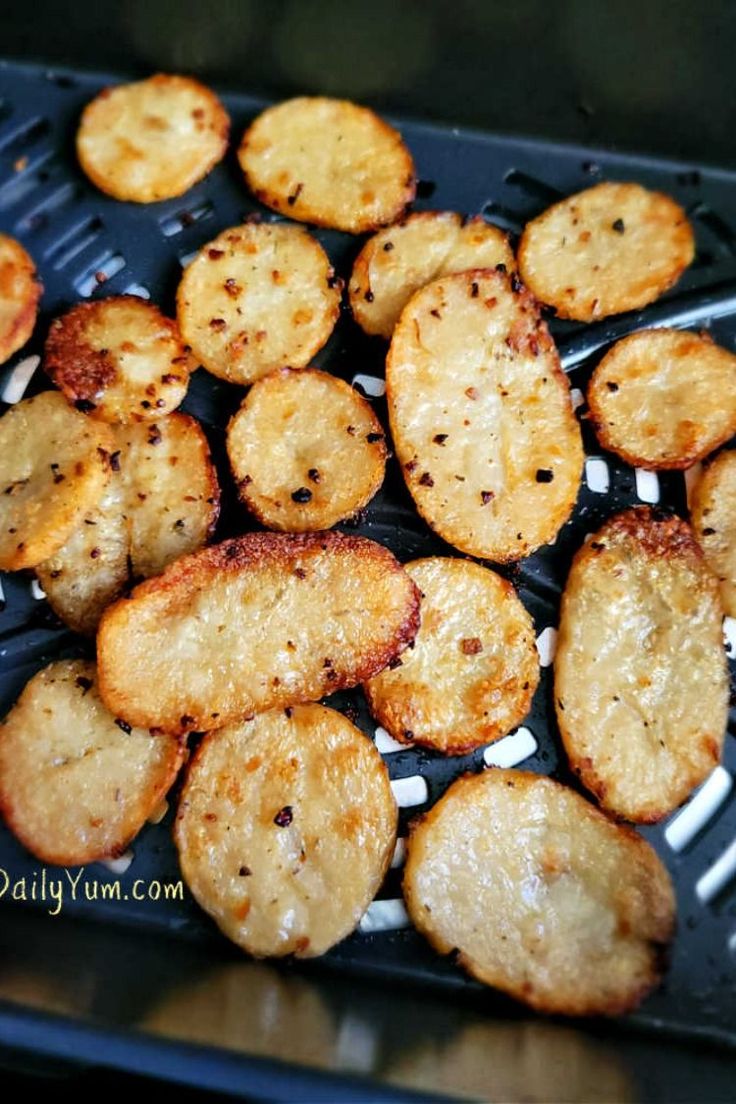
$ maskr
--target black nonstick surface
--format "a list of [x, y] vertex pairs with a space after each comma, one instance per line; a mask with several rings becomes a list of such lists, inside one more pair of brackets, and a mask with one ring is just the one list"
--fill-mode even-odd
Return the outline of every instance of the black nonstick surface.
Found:
[[[81, 298], [144, 292], [171, 314], [182, 261], [222, 230], [256, 212], [275, 219], [248, 196], [232, 152], [210, 177], [181, 199], [148, 206], [117, 203], [96, 191], [75, 165], [73, 135], [81, 106], [113, 78], [0, 63], [0, 230], [18, 237], [35, 258], [45, 287], [41, 319], [31, 343], [0, 374], [0, 394], [17, 364], [40, 351], [50, 318]], [[453, 209], [483, 216], [516, 234], [524, 222], [557, 198], [604, 179], [631, 180], [672, 193], [689, 211], [697, 236], [697, 260], [676, 288], [651, 309], [584, 329], [550, 320], [575, 388], [582, 389], [601, 351], [615, 338], [645, 324], [674, 324], [705, 328], [728, 349], [736, 344], [736, 173], [398, 121], [415, 158], [421, 182], [415, 209]], [[736, 977], [736, 895], [728, 878], [719, 893], [697, 895], [696, 883], [736, 842], [736, 800], [731, 793], [680, 853], [667, 844], [665, 824], [643, 830], [671, 871], [678, 892], [679, 928], [666, 981], [630, 1019], [636, 1025], [659, 1026], [736, 1046], [733, 994]], [[178, 864], [170, 836], [172, 809], [161, 824], [147, 826], [132, 845], [133, 861], [120, 877], [99, 864], [82, 871], [75, 901], [67, 881], [63, 911], [67, 915], [165, 931], [175, 938], [216, 941], [221, 938], [191, 900], [133, 900], [133, 887], [179, 880]], [[599, 448], [579, 406], [587, 454], [604, 462], [588, 469], [591, 484], [606, 473], [610, 487], [604, 492], [583, 484], [575, 514], [555, 542], [515, 567], [499, 569], [515, 582], [541, 633], [557, 624], [559, 596], [573, 554], [587, 534], [618, 509], [652, 497], [652, 482]], [[30, 676], [54, 657], [86, 653], [90, 647], [59, 623], [25, 575], [4, 576], [0, 627], [0, 713], [6, 711]], [[401, 978], [448, 990], [479, 990], [448, 961], [439, 959], [411, 929], [355, 934], [326, 956], [323, 966], [386, 980]], [[418, 519], [393, 460], [384, 487], [354, 530], [388, 545], [402, 560], [435, 553], [455, 554]], [[237, 502], [224, 460], [224, 428], [244, 391], [198, 371], [183, 408], [200, 418], [211, 440], [225, 494], [217, 538], [247, 531], [253, 523]], [[386, 755], [392, 780], [421, 776], [427, 783], [427, 802], [401, 810], [402, 833], [409, 818], [432, 804], [459, 773], [483, 768], [483, 752], [449, 759], [408, 748]], [[315, 363], [352, 382], [359, 375], [381, 380], [386, 344], [363, 336], [347, 312]], [[538, 747], [522, 766], [569, 782], [551, 709], [551, 669], [546, 666], [526, 726]], [[0, 828], [0, 891], [6, 900], [24, 877], [26, 899], [17, 906], [48, 911], [55, 902], [41, 899], [44, 872], [4, 828]], [[335, 232], [314, 231], [345, 279], [361, 241]], [[659, 505], [685, 513], [684, 479], [679, 473], [662, 473], [657, 480]], [[245, 95], [225, 95], [235, 139], [263, 103]], [[329, 703], [357, 711], [357, 722], [370, 737], [376, 732], [360, 692], [337, 694]], [[85, 886], [118, 881], [122, 884], [120, 901], [86, 899]], [[734, 709], [722, 765], [730, 777], [736, 769]], [[400, 900], [400, 871], [393, 870], [379, 896]], [[490, 992], [485, 999], [491, 1010], [508, 1012], [510, 1002]], [[33, 374], [26, 395], [50, 386], [40, 369]], [[371, 398], [386, 425], [385, 401]], [[44, 876], [65, 879], [63, 872], [47, 868]]]

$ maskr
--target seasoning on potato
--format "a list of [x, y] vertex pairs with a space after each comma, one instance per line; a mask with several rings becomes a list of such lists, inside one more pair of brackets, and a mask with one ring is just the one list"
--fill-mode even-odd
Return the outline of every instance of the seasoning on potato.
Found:
[[387, 454], [384, 430], [369, 403], [350, 385], [322, 371], [281, 369], [255, 383], [227, 428], [228, 455], [242, 501], [263, 524], [270, 528], [294, 532], [327, 529], [360, 511], [373, 497], [383, 481]]
[[353, 931], [383, 881], [396, 843], [397, 811], [385, 765], [372, 743], [339, 712], [314, 704], [266, 712], [249, 721], [237, 722], [206, 736], [189, 768], [174, 831], [184, 878], [199, 904], [212, 916], [226, 936], [254, 956], [319, 956]]
[[230, 382], [247, 385], [280, 367], [304, 368], [329, 338], [339, 315], [341, 286], [321, 245], [303, 228], [287, 224], [250, 223], [227, 230], [203, 247], [184, 272], [177, 294], [177, 313], [183, 337], [188, 342], [199, 362], [211, 373]]
[[503, 991], [541, 1012], [570, 1015], [615, 1015], [634, 1009], [661, 977], [665, 949], [674, 932], [675, 899], [668, 873], [651, 846], [631, 829], [617, 825], [573, 791], [547, 777], [522, 771], [493, 769], [457, 780], [410, 834], [403, 890], [412, 921], [441, 955], [456, 951], [459, 964], [478, 980]]
[[245, 131], [237, 155], [248, 186], [259, 201], [290, 218], [356, 234], [374, 230], [398, 219], [415, 196], [416, 184], [413, 160], [399, 133], [369, 109], [344, 100], [321, 97], [297, 97], [262, 111]]
[[736, 450], [726, 450], [719, 454], [704, 470], [693, 490], [691, 505], [691, 519], [696, 538], [703, 549], [706, 561], [719, 581], [721, 597], [726, 615], [736, 618]]
[[400, 742], [425, 746], [447, 754], [461, 754], [504, 736], [525, 718], [540, 677], [533, 622], [509, 582], [484, 567], [466, 560], [435, 557], [409, 562], [404, 568], [422, 592], [421, 625], [412, 649], [364, 686], [372, 715]]
[[32, 854], [43, 862], [72, 866], [120, 856], [173, 784], [186, 750], [178, 738], [134, 728], [108, 712], [99, 698], [95, 663], [82, 660], [63, 660], [48, 665], [31, 679], [0, 728], [0, 811], [14, 834]]
[[12, 571], [33, 567], [59, 550], [90, 511], [99, 503], [110, 476], [110, 456], [113, 451], [113, 439], [110, 428], [71, 409], [59, 392], [47, 391], [12, 406], [0, 419], [0, 569]]
[[591, 420], [601, 444], [631, 464], [651, 469], [684, 469], [701, 459], [736, 433], [736, 356], [713, 342], [709, 336], [669, 329], [657, 329], [637, 332], [616, 343], [597, 366], [590, 381], [587, 397]]
[[83, 171], [100, 190], [119, 200], [148, 203], [180, 196], [208, 174], [226, 153], [229, 133], [229, 118], [222, 104], [211, 90], [190, 77], [166, 74], [157, 74], [145, 80], [104, 89], [84, 108], [76, 140], [77, 155]]
[[614, 515], [577, 553], [563, 595], [555, 665], [555, 703], [559, 728], [572, 769], [605, 809], [631, 821], [654, 823], [679, 806], [719, 762], [728, 718], [728, 669], [722, 641], [722, 609], [717, 585], [689, 526], [680, 519], [642, 506]]
[[37, 277], [35, 265], [31, 257], [18, 241], [7, 235], [0, 233], [0, 365], [4, 363], [29, 340], [35, 326], [42, 286]]
[[404, 477], [420, 514], [443, 539], [468, 554], [498, 562], [515, 561], [554, 539], [576, 502], [583, 460], [580, 430], [571, 406], [569, 382], [561, 370], [558, 353], [529, 293], [512, 277], [497, 271], [480, 270], [443, 277], [416, 293], [404, 310], [392, 338], [386, 369], [387, 396], [393, 440]]
[[539, 301], [554, 308], [559, 317], [587, 322], [647, 306], [675, 283], [694, 258], [694, 236], [684, 210], [668, 196], [633, 183], [605, 182], [558, 202], [526, 225], [519, 244], [518, 265], [523, 281]]
[[514, 267], [514, 256], [506, 234], [480, 217], [465, 220], [455, 212], [421, 212], [412, 214], [398, 224], [380, 230], [366, 242], [355, 261], [349, 285], [350, 304], [354, 318], [366, 333], [390, 338], [403, 309], [414, 293], [437, 277], [473, 269], [490, 268], [502, 263], [510, 273]]
[[298, 704], [366, 681], [398, 656], [414, 640], [419, 624], [419, 596], [414, 583], [387, 549], [366, 538], [329, 531], [316, 534], [251, 533], [179, 559], [158, 576], [143, 583], [104, 613], [97, 638], [101, 693], [108, 707], [129, 722], [176, 732], [213, 729], [253, 713]]
[[133, 296], [115, 296], [93, 302], [79, 303], [51, 324], [44, 351], [44, 369], [72, 405], [98, 419], [111, 423], [156, 420], [179, 406], [187, 392], [190, 373], [196, 366], [182, 340], [175, 322], [167, 318], [151, 303]]

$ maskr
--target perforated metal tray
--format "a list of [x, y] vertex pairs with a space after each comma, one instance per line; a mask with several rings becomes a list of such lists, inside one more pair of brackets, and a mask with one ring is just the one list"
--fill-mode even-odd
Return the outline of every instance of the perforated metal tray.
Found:
[[[0, 63], [0, 229], [18, 237], [35, 257], [45, 286], [41, 319], [31, 342], [0, 375], [0, 397], [17, 399], [39, 353], [50, 318], [79, 299], [124, 292], [148, 295], [170, 313], [182, 263], [216, 233], [257, 210], [271, 220], [248, 196], [232, 155], [184, 198], [147, 207], [117, 203], [95, 191], [73, 160], [73, 134], [81, 106], [113, 77], [46, 72], [39, 68]], [[448, 208], [483, 216], [516, 234], [525, 221], [558, 197], [604, 179], [632, 179], [670, 193], [687, 207], [697, 232], [697, 260], [674, 291], [649, 310], [584, 329], [550, 321], [579, 399], [597, 355], [614, 338], [646, 323], [706, 326], [725, 347], [736, 347], [736, 179], [734, 173], [398, 121], [415, 157], [421, 179], [415, 209]], [[664, 859], [676, 883], [680, 921], [667, 980], [629, 1020], [736, 1045], [733, 999], [736, 965], [736, 801], [730, 787], [736, 763], [733, 709], [723, 763], [688, 807], [668, 823], [644, 831]], [[601, 451], [583, 419], [588, 464], [575, 515], [554, 544], [503, 573], [512, 579], [535, 619], [544, 670], [541, 682], [523, 729], [490, 749], [447, 760], [424, 751], [381, 745], [402, 805], [401, 824], [436, 800], [456, 775], [494, 761], [544, 772], [575, 785], [565, 767], [551, 708], [551, 659], [560, 591], [573, 553], [588, 533], [619, 508], [647, 500], [685, 512], [684, 478], [679, 473], [641, 474]], [[121, 901], [86, 900], [84, 884], [118, 879], [101, 865], [85, 869], [74, 901], [68, 888], [63, 913], [165, 932], [175, 937], [205, 941], [221, 939], [191, 900], [133, 900], [133, 882], [175, 882], [179, 875], [170, 833], [171, 810], [162, 824], [147, 826], [133, 844], [133, 863], [121, 877]], [[398, 866], [389, 875], [379, 898], [394, 903], [370, 909], [361, 930], [327, 955], [323, 966], [385, 979], [401, 978], [456, 991], [479, 989], [404, 924]], [[0, 711], [5, 713], [30, 675], [54, 657], [84, 653], [89, 647], [57, 621], [28, 576], [5, 576], [0, 617]], [[388, 546], [402, 559], [452, 550], [430, 533], [413, 508], [393, 461], [384, 487], [356, 529]], [[248, 530], [252, 523], [235, 498], [223, 458], [223, 429], [243, 392], [198, 371], [184, 405], [206, 426], [225, 490], [218, 538]], [[364, 337], [346, 313], [316, 363], [362, 387], [386, 423], [382, 386], [384, 343]], [[42, 871], [4, 828], [0, 830], [0, 868], [14, 880], [26, 877], [27, 907], [46, 912], [54, 903], [40, 900]], [[360, 242], [339, 233], [316, 231], [338, 270], [346, 278]], [[225, 95], [236, 138], [262, 103], [243, 95]], [[356, 711], [357, 722], [371, 738], [376, 733], [359, 692], [335, 695], [330, 704]], [[510, 1001], [489, 992], [483, 999], [491, 1010], [510, 1012]], [[40, 369], [30, 373], [26, 395], [49, 386]], [[735, 645], [731, 624], [731, 674]]]

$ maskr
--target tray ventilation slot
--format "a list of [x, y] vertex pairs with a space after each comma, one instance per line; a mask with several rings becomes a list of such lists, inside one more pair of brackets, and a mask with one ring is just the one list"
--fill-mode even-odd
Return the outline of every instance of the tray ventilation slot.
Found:
[[72, 227], [62, 235], [50, 246], [45, 255], [46, 259], [51, 262], [51, 266], [55, 271], [59, 271], [65, 267], [77, 256], [96, 241], [105, 225], [99, 217], [88, 218]]
[[408, 777], [392, 780], [390, 784], [396, 801], [399, 808], [408, 808], [424, 804], [428, 799], [428, 786], [425, 778], [420, 775], [414, 775]]
[[508, 769], [516, 766], [537, 752], [538, 746], [536, 738], [529, 728], [522, 726], [512, 733], [487, 747], [483, 754], [483, 760], [486, 767], [495, 767]]
[[553, 204], [564, 198], [565, 193], [537, 178], [521, 170], [511, 169], [506, 174], [504, 178], [505, 182], [520, 189], [525, 194], [547, 205]]
[[56, 188], [43, 199], [36, 203], [18, 219], [16, 226], [19, 232], [37, 232], [47, 226], [53, 213], [79, 197], [81, 191], [74, 185], [67, 182]]
[[664, 833], [665, 839], [672, 850], [678, 853], [684, 850], [709, 823], [716, 815], [731, 791], [733, 784], [732, 776], [722, 766], [718, 766], [698, 789], [686, 805], [668, 822]]
[[410, 927], [410, 921], [403, 899], [390, 899], [376, 900], [369, 907], [359, 923], [359, 929], [362, 934], [369, 934], [404, 929]]
[[704, 905], [711, 902], [725, 890], [736, 874], [736, 840], [734, 840], [722, 854], [698, 880], [695, 886], [695, 891], [698, 898]]
[[40, 358], [37, 354], [25, 358], [17, 363], [9, 372], [3, 385], [0, 397], [5, 404], [15, 404], [22, 399], [33, 376], [40, 363]]
[[159, 224], [164, 237], [172, 237], [189, 227], [210, 217], [214, 210], [212, 202], [206, 201], [190, 209], [184, 209], [162, 217]]
[[610, 475], [607, 462], [602, 457], [588, 457], [585, 462], [585, 481], [590, 491], [599, 494], [604, 495], [608, 493], [610, 488]]
[[32, 147], [42, 138], [50, 133], [51, 127], [47, 118], [37, 117], [21, 124], [16, 128], [0, 138], [0, 151], [7, 156], [12, 156], [23, 153], [28, 147]]
[[87, 267], [83, 274], [75, 280], [74, 285], [75, 289], [82, 298], [89, 298], [97, 288], [111, 279], [126, 267], [126, 261], [122, 254], [108, 251]]

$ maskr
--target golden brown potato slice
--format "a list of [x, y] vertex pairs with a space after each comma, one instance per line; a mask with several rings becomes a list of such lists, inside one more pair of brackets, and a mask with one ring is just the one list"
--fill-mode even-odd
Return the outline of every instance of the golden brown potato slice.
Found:
[[675, 899], [669, 876], [653, 849], [631, 829], [616, 825], [576, 793], [547, 777], [526, 772], [496, 769], [458, 779], [415, 828], [410, 836], [403, 889], [412, 921], [442, 955], [457, 949], [460, 964], [478, 980], [501, 990], [542, 1012], [572, 1015], [616, 1015], [635, 1007], [660, 976], [664, 948], [674, 932]]
[[616, 343], [598, 365], [591, 379], [587, 395], [591, 419], [601, 444], [630, 463], [650, 469], [685, 469], [711, 452], [736, 432], [736, 356], [715, 344], [709, 336], [668, 329], [657, 329], [635, 333]]
[[32, 334], [37, 316], [38, 304], [43, 288], [37, 277], [33, 260], [19, 242], [5, 234], [0, 234], [0, 364], [4, 363], [25, 344]]
[[203, 366], [213, 374], [234, 383], [249, 384], [278, 367], [304, 368], [328, 339], [339, 316], [340, 284], [321, 245], [302, 228], [287, 224], [250, 223], [227, 230], [203, 248], [185, 270], [177, 294], [177, 312], [182, 334]]
[[61, 394], [50, 391], [25, 400], [10, 408], [0, 420], [0, 570], [16, 570], [33, 567], [59, 550], [87, 514], [100, 500], [110, 475], [109, 455], [113, 450], [113, 437], [108, 427], [92, 421], [69, 407]]
[[328, 532], [298, 535], [252, 533], [177, 560], [162, 575], [138, 586], [130, 598], [111, 606], [101, 621], [98, 639], [101, 693], [109, 708], [132, 723], [164, 728], [168, 731], [205, 730], [272, 708], [291, 706], [367, 680], [394, 659], [415, 637], [419, 622], [419, 595], [413, 582], [387, 549], [362, 537]]
[[523, 280], [538, 300], [555, 308], [557, 316], [587, 322], [648, 305], [674, 284], [694, 258], [694, 236], [684, 210], [667, 195], [645, 189], [638, 184], [604, 182], [551, 206], [524, 228], [518, 251], [518, 265]]
[[413, 160], [399, 133], [370, 110], [347, 101], [319, 97], [298, 97], [271, 107], [258, 116], [244, 133], [237, 155], [249, 188], [260, 202], [294, 219], [357, 234], [367, 232], [396, 220], [415, 196], [416, 184]]
[[173, 783], [183, 760], [185, 747], [177, 738], [132, 728], [106, 711], [98, 695], [95, 664], [84, 660], [66, 660], [50, 664], [32, 678], [0, 728], [0, 810], [10, 828], [30, 852], [44, 862], [74, 866], [121, 855]]
[[364, 687], [371, 712], [396, 740], [430, 747], [448, 754], [461, 754], [504, 736], [525, 718], [540, 676], [533, 623], [510, 583], [484, 567], [465, 560], [435, 557], [407, 563], [404, 567], [422, 593], [421, 626], [412, 649], [388, 669], [369, 681]]
[[322, 954], [353, 931], [383, 881], [396, 841], [397, 811], [385, 765], [372, 743], [339, 712], [312, 704], [271, 711], [212, 733], [204, 739], [187, 773], [174, 832], [185, 880], [196, 899], [229, 938], [252, 955], [312, 957]]
[[132, 579], [157, 575], [174, 559], [203, 547], [212, 532], [219, 512], [219, 488], [206, 437], [194, 417], [178, 412], [156, 422], [114, 427], [115, 449], [111, 457], [112, 475], [99, 506], [89, 514], [58, 553], [37, 567], [37, 576], [55, 612], [77, 632], [93, 633], [105, 608], [121, 595]]
[[366, 333], [390, 338], [403, 309], [415, 292], [438, 277], [479, 268], [493, 268], [502, 263], [510, 272], [514, 266], [514, 257], [506, 234], [480, 217], [465, 220], [455, 212], [422, 212], [413, 214], [398, 224], [381, 230], [367, 241], [356, 259], [349, 285], [350, 304], [355, 319]]
[[227, 446], [231, 464], [242, 500], [256, 517], [269, 528], [294, 532], [327, 529], [360, 511], [373, 497], [383, 482], [387, 452], [384, 432], [369, 403], [345, 382], [319, 370], [295, 371], [284, 368], [255, 383], [228, 427]]
[[226, 151], [229, 132], [229, 118], [222, 104], [212, 91], [192, 78], [165, 74], [157, 74], [145, 80], [105, 89], [87, 105], [82, 115], [76, 141], [77, 153], [83, 172], [104, 192], [120, 200], [147, 203], [180, 196], [206, 175], [221, 159]]
[[703, 550], [706, 561], [719, 580], [721, 597], [726, 614], [736, 619], [736, 451], [723, 451], [703, 472], [693, 491], [691, 506], [691, 515], [694, 532]]
[[728, 709], [728, 673], [721, 632], [722, 614], [718, 586], [688, 525], [675, 516], [662, 516], [645, 506], [614, 515], [576, 554], [563, 596], [555, 665], [555, 698], [559, 728], [572, 768], [605, 808], [632, 821], [653, 823], [679, 806], [720, 760]]
[[521, 558], [555, 537], [576, 501], [583, 461], [580, 429], [572, 410], [569, 387], [553, 342], [528, 292], [501, 272], [482, 270], [440, 278], [416, 294], [404, 310], [391, 342], [386, 371], [387, 394], [392, 434], [407, 485], [423, 518], [447, 541], [468, 554], [500, 562]]
[[101, 420], [112, 423], [154, 420], [163, 416], [180, 405], [187, 392], [190, 372], [196, 367], [181, 339], [176, 323], [162, 315], [154, 305], [133, 296], [117, 296], [89, 303], [80, 303], [51, 324], [45, 347], [44, 368], [71, 404]]

